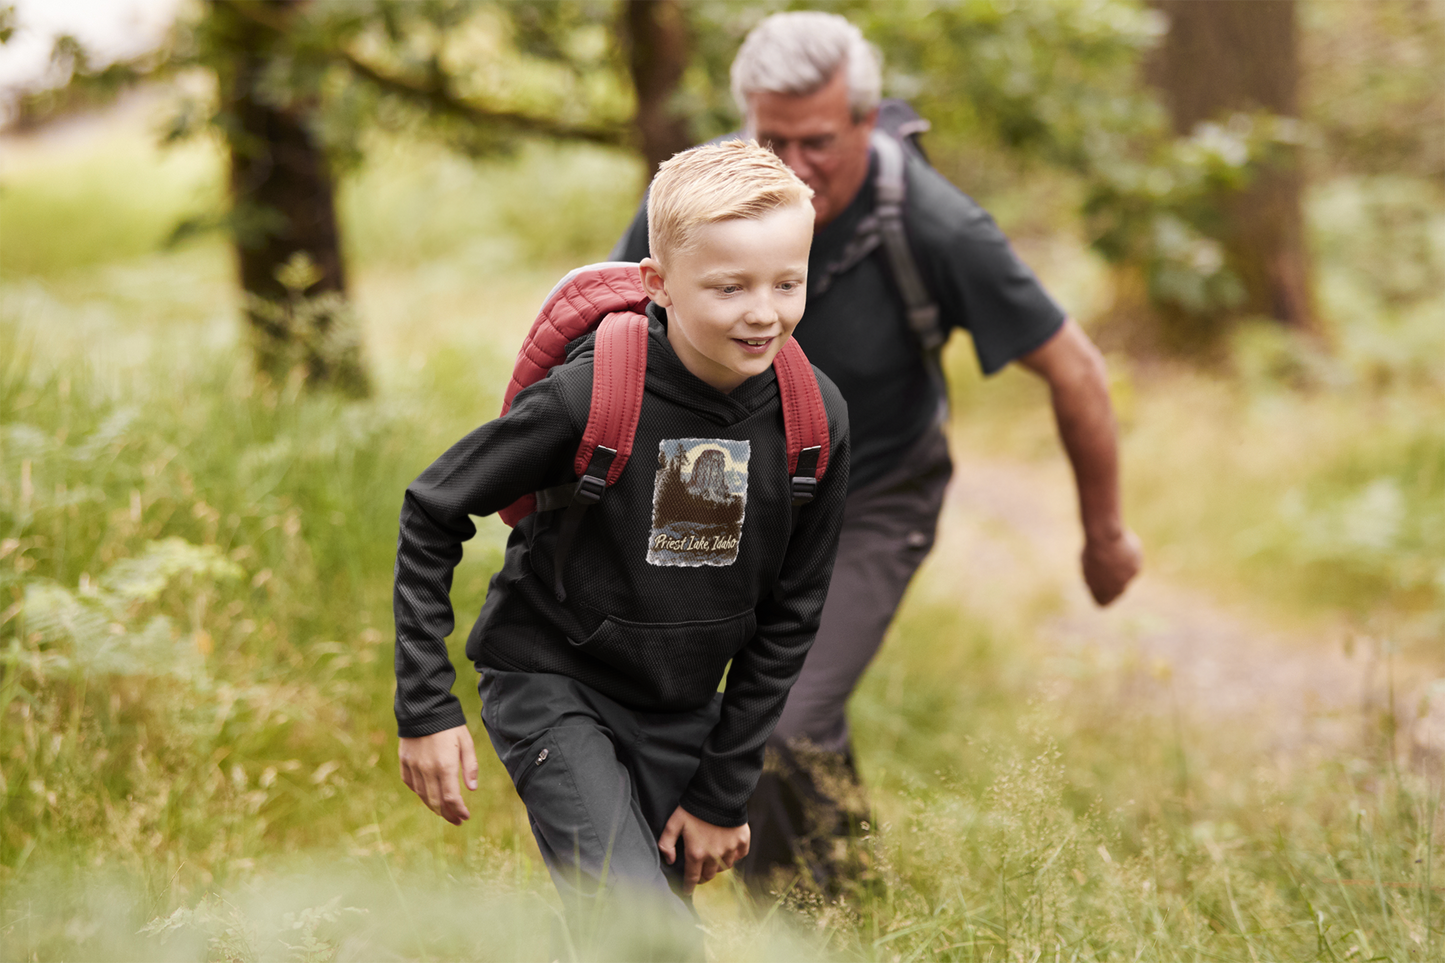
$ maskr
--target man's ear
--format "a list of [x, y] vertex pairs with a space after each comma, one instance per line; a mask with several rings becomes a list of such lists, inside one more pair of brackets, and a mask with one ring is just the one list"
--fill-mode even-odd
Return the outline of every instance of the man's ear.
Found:
[[643, 287], [651, 299], [661, 307], [667, 308], [672, 306], [671, 300], [666, 291], [665, 285], [666, 281], [662, 265], [655, 258], [647, 257], [640, 264], [640, 271]]
[[859, 123], [865, 126], [870, 133], [875, 128], [879, 114], [879, 107], [875, 107], [867, 113], [864, 117], [860, 119]]

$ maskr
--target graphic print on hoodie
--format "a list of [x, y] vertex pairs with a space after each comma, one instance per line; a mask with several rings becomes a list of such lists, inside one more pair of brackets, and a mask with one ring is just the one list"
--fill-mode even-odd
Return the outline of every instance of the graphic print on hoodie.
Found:
[[646, 562], [660, 566], [728, 566], [736, 562], [746, 506], [750, 444], [748, 440], [684, 438], [660, 440], [654, 490], [652, 523]]

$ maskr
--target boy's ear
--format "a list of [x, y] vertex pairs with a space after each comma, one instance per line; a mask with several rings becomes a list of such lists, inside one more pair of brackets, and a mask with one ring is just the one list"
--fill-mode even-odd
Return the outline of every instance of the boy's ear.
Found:
[[647, 257], [640, 264], [640, 270], [643, 287], [651, 299], [661, 307], [666, 308], [671, 307], [671, 300], [666, 291], [665, 285], [666, 281], [662, 266], [655, 258]]

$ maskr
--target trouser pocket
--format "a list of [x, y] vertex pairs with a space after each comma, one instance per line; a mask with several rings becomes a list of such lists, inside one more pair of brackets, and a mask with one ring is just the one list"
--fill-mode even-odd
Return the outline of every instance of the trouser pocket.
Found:
[[592, 725], [574, 725], [547, 729], [509, 748], [510, 770], [516, 790], [526, 806], [542, 855], [559, 886], [592, 893], [601, 880], [625, 880], [629, 886], [666, 889], [655, 841], [635, 799], [631, 777], [617, 757], [609, 733]]

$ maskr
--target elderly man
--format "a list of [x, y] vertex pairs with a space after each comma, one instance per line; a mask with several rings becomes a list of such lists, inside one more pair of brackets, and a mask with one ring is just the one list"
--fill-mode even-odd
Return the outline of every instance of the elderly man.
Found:
[[[847, 700], [880, 644], [909, 581], [931, 547], [951, 465], [941, 425], [946, 393], [934, 348], [954, 326], [969, 330], [980, 365], [988, 375], [1015, 361], [1047, 381], [1061, 439], [1074, 470], [1084, 531], [1083, 576], [1096, 602], [1105, 606], [1119, 596], [1141, 567], [1140, 543], [1121, 521], [1115, 429], [1103, 359], [1084, 333], [1049, 297], [986, 212], [920, 159], [892, 148], [893, 164], [904, 168], [903, 228], [891, 243], [877, 237], [889, 188], [879, 171], [887, 159], [874, 135], [880, 101], [880, 58], [855, 27], [839, 15], [796, 11], [766, 18], [746, 39], [732, 66], [733, 94], [745, 118], [745, 133], [768, 146], [814, 190], [815, 234], [810, 255], [808, 306], [795, 334], [811, 360], [835, 381], [848, 403], [853, 443], [850, 485], [840, 549], [818, 636], [770, 742], [768, 768], [749, 808], [754, 850], [743, 865], [750, 882], [763, 883], [777, 867], [806, 867], [820, 885], [834, 889], [858, 867], [840, 864], [835, 840], [866, 814], [859, 804], [845, 709]], [[645, 207], [612, 254], [618, 260], [639, 260], [648, 254]], [[896, 251], [905, 233], [909, 257]]]

